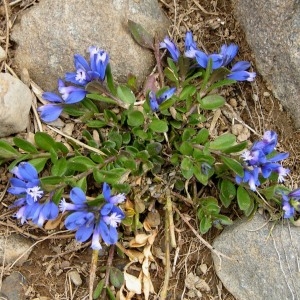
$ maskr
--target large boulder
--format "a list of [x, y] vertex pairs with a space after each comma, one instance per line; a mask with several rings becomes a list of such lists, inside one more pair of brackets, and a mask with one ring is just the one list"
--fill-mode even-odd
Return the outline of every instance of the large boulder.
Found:
[[27, 68], [32, 79], [45, 90], [55, 90], [58, 77], [63, 77], [66, 71], [73, 71], [73, 55], [77, 53], [85, 55], [88, 47], [94, 45], [109, 52], [113, 73], [119, 82], [126, 82], [128, 73], [136, 75], [140, 84], [150, 72], [154, 64], [154, 58], [152, 52], [139, 46], [132, 38], [127, 27], [127, 19], [131, 20], [141, 24], [154, 35], [157, 31], [159, 37], [163, 38], [167, 31], [169, 22], [162, 12], [156, 0], [125, 1], [121, 0], [104, 1], [94, 0], [70, 0], [66, 1], [56, 0], [44, 0], [29, 9], [22, 15], [19, 23], [14, 26], [12, 33], [12, 39], [18, 43], [15, 55], [16, 66], [20, 69]]
[[255, 55], [257, 68], [269, 84], [274, 94], [294, 117], [296, 126], [300, 128], [300, 46], [300, 4], [298, 0], [262, 0], [232, 0], [233, 6], [237, 19], [242, 26], [245, 32], [247, 40]]
[[25, 130], [29, 123], [29, 112], [31, 107], [32, 101], [32, 95], [30, 89], [20, 80], [7, 73], [0, 73], [0, 137], [4, 137]]
[[296, 299], [300, 293], [299, 257], [300, 249], [300, 232], [299, 228], [288, 224], [270, 222], [265, 218], [257, 213], [250, 221], [245, 219], [235, 222], [233, 226], [228, 226], [215, 240], [213, 244], [214, 248], [233, 259], [231, 260], [222, 257], [222, 262], [215, 254], [213, 257], [216, 271], [218, 276], [224, 285], [233, 296], [238, 300], [253, 300]]

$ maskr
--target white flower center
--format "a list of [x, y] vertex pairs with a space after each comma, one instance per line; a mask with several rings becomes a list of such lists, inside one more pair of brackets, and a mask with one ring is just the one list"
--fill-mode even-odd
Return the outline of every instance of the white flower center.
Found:
[[44, 192], [42, 190], [41, 191], [39, 186], [34, 186], [36, 187], [28, 188], [27, 188], [26, 192], [32, 197], [35, 202], [40, 198], [41, 198]]

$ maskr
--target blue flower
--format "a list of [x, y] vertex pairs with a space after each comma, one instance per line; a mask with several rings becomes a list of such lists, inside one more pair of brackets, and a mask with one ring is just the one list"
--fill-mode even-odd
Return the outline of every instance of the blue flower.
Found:
[[92, 73], [91, 71], [92, 78], [96, 79], [100, 79], [102, 81], [105, 79], [106, 69], [109, 62], [109, 56], [107, 52], [94, 46], [90, 46], [88, 50], [90, 53], [90, 59], [91, 67]]
[[227, 66], [234, 58], [236, 55], [238, 50], [238, 46], [234, 44], [230, 44], [229, 46], [225, 45], [222, 45], [219, 53], [215, 53], [207, 55], [207, 54], [202, 51], [198, 50], [199, 51], [195, 51], [195, 56], [198, 64], [203, 68], [207, 68], [208, 62], [210, 58], [212, 61], [212, 70], [218, 69], [218, 68]]
[[225, 44], [221, 46], [220, 54], [222, 57], [222, 66], [226, 66], [234, 59], [237, 54], [238, 50], [238, 46], [234, 44], [231, 44], [228, 46]]
[[228, 76], [227, 74], [227, 78], [232, 79], [238, 81], [249, 81], [249, 82], [253, 81], [256, 76], [256, 74], [255, 72], [251, 72], [245, 71], [250, 68], [250, 63], [246, 61], [239, 61], [231, 68], [231, 72]]
[[83, 88], [76, 87], [72, 86], [65, 86], [64, 82], [60, 78], [58, 81], [58, 90], [61, 94], [61, 96], [51, 92], [44, 92], [41, 96], [52, 104], [46, 104], [38, 108], [41, 118], [45, 122], [50, 122], [54, 121], [59, 117], [62, 112], [65, 105], [70, 104], [78, 103], [84, 99], [87, 93]]
[[104, 183], [103, 186], [103, 194], [104, 198], [107, 202], [116, 205], [114, 204], [118, 204], [124, 202], [125, 198], [125, 194], [111, 195], [111, 190], [108, 184], [106, 183]]
[[11, 178], [10, 180], [11, 186], [8, 190], [8, 192], [19, 197], [10, 207], [20, 207], [18, 211], [13, 215], [20, 220], [22, 224], [30, 219], [35, 224], [41, 227], [47, 219], [48, 220], [55, 219], [58, 215], [58, 207], [53, 203], [51, 199], [46, 200], [42, 203], [40, 202], [45, 192], [41, 189], [40, 182], [37, 171], [30, 163], [26, 162], [21, 162], [18, 166], [14, 167], [11, 171], [17, 178]]
[[175, 87], [171, 88], [162, 93], [158, 98], [155, 93], [152, 91], [149, 92], [149, 99], [150, 107], [152, 111], [157, 112], [159, 109], [159, 105], [165, 101], [169, 99], [173, 96], [176, 91], [176, 88]]
[[65, 86], [64, 82], [60, 79], [58, 81], [58, 90], [61, 95], [62, 99], [63, 99], [65, 104], [72, 104], [77, 103], [83, 100], [88, 92], [83, 89], [83, 88], [72, 86]]
[[257, 167], [255, 167], [251, 169], [247, 168], [244, 168], [244, 175], [245, 176], [241, 177], [237, 175], [236, 178], [235, 177], [237, 183], [240, 184], [241, 182], [248, 183], [250, 188], [252, 191], [256, 191], [256, 187], [260, 185], [260, 182], [258, 177], [259, 175], [259, 168]]
[[212, 62], [212, 71], [221, 67], [223, 62], [223, 57], [219, 54], [212, 54], [208, 55], [202, 51], [201, 52], [200, 50], [195, 53], [195, 57], [198, 64], [203, 68], [207, 68], [208, 62], [211, 58]]
[[78, 242], [86, 242], [92, 235], [92, 248], [97, 250], [101, 249], [100, 239], [102, 238], [106, 244], [115, 244], [118, 239], [118, 233], [116, 228], [125, 216], [122, 210], [117, 205], [125, 200], [125, 194], [112, 195], [111, 190], [108, 184], [104, 182], [103, 189], [103, 196], [105, 200], [105, 204], [100, 207], [96, 206], [89, 206], [86, 199], [86, 196], [80, 188], [76, 187], [71, 190], [70, 197], [72, 203], [68, 203], [63, 199], [60, 203], [59, 207], [62, 212], [69, 211], [74, 211], [65, 219], [65, 225], [68, 230], [76, 230], [75, 238]]
[[98, 48], [99, 47], [91, 46], [88, 49], [90, 56], [90, 65], [84, 57], [78, 54], [74, 54], [74, 64], [76, 71], [74, 72], [67, 72], [65, 76], [66, 81], [82, 86], [84, 86], [90, 82], [94, 80], [99, 80], [103, 81], [105, 79], [106, 69], [109, 62], [109, 56], [107, 52]]
[[277, 191], [282, 197], [282, 208], [284, 212], [284, 218], [291, 218], [295, 215], [296, 211], [299, 212], [300, 212], [300, 201], [299, 203], [300, 197], [300, 188], [296, 189], [287, 194], [286, 192], [281, 190]]
[[88, 83], [93, 80], [93, 79], [91, 75], [91, 69], [88, 63], [84, 57], [78, 54], [74, 54], [74, 64], [76, 71], [77, 72], [67, 72], [65, 75], [65, 80], [74, 84], [85, 86]]
[[165, 37], [164, 41], [160, 43], [160, 48], [164, 49], [165, 47], [168, 50], [173, 60], [173, 61], [177, 62], [179, 58], [180, 54], [178, 48], [174, 42], [169, 39], [169, 37]]
[[242, 182], [247, 182], [250, 186], [251, 190], [256, 190], [256, 187], [260, 185], [259, 175], [266, 179], [272, 175], [277, 173], [278, 177], [278, 182], [283, 182], [290, 171], [282, 166], [279, 162], [287, 158], [290, 155], [287, 153], [277, 153], [274, 151], [277, 144], [277, 134], [273, 131], [266, 131], [261, 141], [256, 141], [252, 146], [250, 150], [245, 150], [241, 156], [244, 161], [244, 177], [236, 176], [236, 181], [238, 184]]
[[198, 52], [199, 50], [193, 38], [192, 32], [190, 31], [189, 30], [186, 34], [185, 39], [185, 50], [184, 55], [189, 58], [195, 58], [197, 50]]
[[25, 199], [28, 204], [32, 204], [32, 203], [37, 201], [43, 196], [43, 192], [41, 189], [37, 171], [30, 163], [26, 162], [21, 162], [19, 165], [14, 167], [11, 171], [16, 177], [10, 179], [11, 187], [7, 189], [9, 193], [13, 194]]

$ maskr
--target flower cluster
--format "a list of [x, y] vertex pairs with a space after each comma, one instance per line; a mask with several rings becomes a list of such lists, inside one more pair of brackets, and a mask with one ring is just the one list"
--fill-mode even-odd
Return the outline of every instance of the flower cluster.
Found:
[[74, 55], [74, 63], [76, 71], [74, 72], [67, 72], [65, 75], [65, 80], [78, 86], [65, 86], [65, 84], [60, 78], [58, 81], [58, 90], [61, 95], [57, 95], [56, 93], [48, 92], [43, 93], [42, 97], [51, 103], [42, 106], [38, 108], [41, 118], [45, 122], [51, 122], [57, 119], [62, 112], [65, 105], [78, 103], [84, 99], [87, 93], [85, 89], [86, 84], [94, 80], [98, 80], [103, 81], [105, 78], [106, 69], [109, 62], [109, 56], [105, 51], [91, 45], [88, 50], [90, 54], [90, 65], [84, 57], [78, 54]]
[[100, 237], [108, 245], [117, 243], [118, 237], [118, 233], [116, 228], [125, 216], [122, 210], [117, 205], [125, 200], [125, 194], [111, 195], [111, 190], [108, 184], [104, 182], [103, 187], [103, 194], [105, 202], [100, 208], [97, 206], [88, 205], [84, 192], [78, 187], [73, 188], [70, 193], [70, 198], [73, 203], [67, 203], [63, 198], [58, 206], [62, 212], [69, 211], [73, 212], [66, 218], [65, 223], [66, 228], [70, 230], [76, 230], [75, 239], [80, 242], [86, 242], [92, 235], [92, 243], [91, 247], [95, 250], [101, 250]]
[[259, 176], [261, 176], [266, 179], [270, 177], [272, 174], [277, 173], [278, 175], [278, 182], [283, 182], [285, 176], [289, 173], [289, 169], [283, 168], [279, 162], [285, 159], [290, 155], [287, 153], [277, 153], [274, 151], [277, 144], [277, 134], [273, 131], [266, 131], [261, 141], [258, 141], [253, 144], [250, 150], [246, 150], [242, 155], [244, 162], [244, 177], [236, 176], [236, 181], [239, 185], [242, 182], [248, 183], [251, 190], [255, 191], [257, 186], [261, 184]]
[[43, 202], [40, 201], [44, 194], [44, 191], [41, 189], [40, 182], [37, 171], [30, 163], [26, 162], [21, 162], [18, 166], [14, 167], [11, 171], [16, 177], [11, 178], [10, 181], [11, 186], [8, 190], [8, 192], [14, 195], [18, 195], [18, 198], [11, 207], [20, 207], [18, 211], [16, 212], [15, 217], [21, 220], [21, 224], [28, 221], [30, 218], [32, 222], [41, 227], [47, 219], [48, 220], [55, 219], [58, 215], [58, 207], [54, 204], [50, 198]]
[[[219, 53], [206, 54], [206, 53], [198, 49], [197, 45], [194, 40], [192, 33], [188, 31], [185, 38], [185, 49], [184, 56], [188, 58], [195, 59], [199, 67], [203, 68], [207, 68], [209, 60], [213, 61], [212, 62], [212, 69], [214, 70], [223, 67], [227, 67], [232, 61], [236, 57], [238, 50], [238, 46], [234, 44], [226, 45], [227, 44], [222, 45]], [[240, 61], [235, 63], [230, 70], [230, 74], [227, 75], [227, 78], [232, 79], [238, 81], [253, 81], [256, 76], [256, 72], [250, 72], [246, 71], [250, 68], [250, 63], [247, 61]], [[160, 43], [160, 48], [166, 48], [169, 52], [172, 58], [176, 62], [178, 62], [180, 55], [180, 53], [175, 43], [166, 37], [162, 43]]]
[[297, 189], [287, 194], [282, 191], [280, 191], [280, 193], [282, 197], [282, 206], [284, 213], [284, 218], [289, 218], [293, 217], [296, 211], [299, 212], [300, 212], [300, 188]]

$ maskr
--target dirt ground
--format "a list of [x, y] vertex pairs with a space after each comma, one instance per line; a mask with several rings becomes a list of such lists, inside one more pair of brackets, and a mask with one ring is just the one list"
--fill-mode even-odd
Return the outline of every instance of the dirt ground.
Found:
[[[87, 299], [88, 291], [89, 271], [92, 252], [88, 244], [79, 246], [66, 234], [58, 239], [54, 236], [47, 238], [49, 232], [28, 226], [18, 227], [7, 208], [14, 199], [6, 193], [2, 197], [0, 201], [0, 234], [5, 235], [16, 232], [31, 239], [34, 246], [28, 261], [22, 267], [5, 268], [2, 274], [2, 278], [17, 270], [21, 272], [26, 278], [28, 283], [25, 289], [26, 299]], [[172, 23], [169, 32], [173, 39], [183, 48], [183, 38], [187, 30], [192, 30], [199, 47], [209, 52], [217, 51], [223, 43], [235, 43], [239, 45], [238, 59], [251, 61], [255, 71], [255, 61], [241, 28], [234, 18], [229, 0], [202, 1], [196, 0], [158, 0]], [[251, 130], [251, 138], [254, 139], [268, 129], [274, 130], [278, 133], [280, 150], [289, 151], [290, 155], [286, 166], [291, 169], [291, 176], [287, 182], [293, 188], [297, 187], [299, 170], [300, 134], [293, 126], [292, 120], [275, 98], [259, 73], [253, 84], [241, 83], [227, 89], [224, 94], [236, 113]], [[178, 217], [175, 221], [176, 240], [179, 247], [178, 253], [174, 248], [171, 252], [171, 262], [177, 259], [170, 281], [168, 299], [200, 299], [190, 294], [184, 283], [189, 273], [197, 275], [208, 284], [209, 289], [202, 291], [202, 299], [214, 299], [233, 300], [234, 298], [222, 285], [216, 275], [209, 250], [194, 234], [182, 219]], [[5, 0], [0, 7], [0, 41], [3, 48], [8, 50], [10, 59], [2, 66], [2, 72], [8, 71], [8, 66], [14, 69], [13, 53], [14, 49], [13, 43], [8, 43], [8, 34], [18, 14], [23, 10], [37, 2], [31, 0], [11, 1], [9, 15], [10, 25], [9, 29], [4, 2], [8, 7], [9, 1]], [[157, 253], [155, 262], [150, 267], [155, 291], [158, 295], [164, 279], [164, 264]], [[230, 130], [232, 121], [223, 113], [215, 127], [218, 132]], [[1, 166], [0, 171], [0, 191], [4, 191], [7, 187], [8, 177], [6, 166]], [[70, 281], [68, 274], [72, 270], [77, 270], [83, 281], [79, 287], [74, 286]], [[182, 207], [182, 212], [190, 216], [189, 223], [197, 230], [198, 224], [193, 210], [189, 207]], [[164, 230], [162, 221], [154, 247], [163, 251]], [[128, 263], [128, 259], [115, 256], [114, 265], [121, 269]], [[221, 232], [215, 229], [202, 237], [210, 243]], [[106, 264], [107, 248], [99, 259], [99, 267]], [[96, 274], [98, 280], [102, 276], [98, 270]], [[152, 295], [150, 299], [158, 299], [157, 295]], [[144, 299], [141, 296], [133, 299]]]

